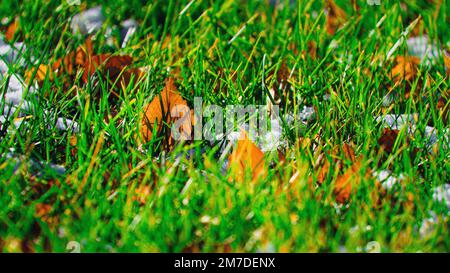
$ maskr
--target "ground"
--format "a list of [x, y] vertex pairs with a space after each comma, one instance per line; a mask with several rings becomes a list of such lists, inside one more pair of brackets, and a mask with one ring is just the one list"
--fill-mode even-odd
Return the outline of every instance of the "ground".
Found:
[[[109, 1], [28, 1], [2, 1], [0, 5], [1, 105], [4, 110], [0, 119], [0, 250], [4, 252], [377, 252], [449, 252], [450, 238], [448, 232], [450, 201], [448, 102], [450, 62], [449, 1], [372, 1], [238, 1]], [[173, 120], [164, 117], [161, 107], [175, 101], [193, 108], [195, 97], [201, 97], [205, 106], [254, 105], [279, 106], [281, 116], [273, 127], [280, 139], [273, 144], [263, 135], [251, 140], [229, 141], [225, 139], [177, 141], [168, 133]], [[171, 94], [169, 102], [160, 94]], [[159, 123], [148, 122], [158, 116]]]

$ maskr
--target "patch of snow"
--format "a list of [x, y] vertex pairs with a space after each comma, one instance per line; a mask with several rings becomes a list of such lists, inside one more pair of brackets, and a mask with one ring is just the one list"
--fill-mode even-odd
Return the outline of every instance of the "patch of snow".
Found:
[[102, 26], [105, 20], [102, 10], [101, 5], [96, 7], [92, 8], [82, 12], [73, 16], [70, 26], [74, 34], [79, 33], [83, 35], [92, 34], [98, 31]]

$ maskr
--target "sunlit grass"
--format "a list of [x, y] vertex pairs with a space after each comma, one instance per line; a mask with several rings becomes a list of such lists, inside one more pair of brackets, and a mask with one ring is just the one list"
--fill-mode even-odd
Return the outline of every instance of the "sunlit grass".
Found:
[[[66, 252], [68, 241], [80, 242], [82, 252], [142, 252], [193, 251], [368, 252], [376, 241], [382, 252], [448, 252], [448, 207], [432, 198], [434, 187], [449, 183], [448, 127], [435, 107], [440, 94], [449, 88], [442, 55], [433, 66], [420, 68], [421, 77], [429, 77], [431, 84], [409, 99], [401, 99], [404, 91], [400, 86], [391, 106], [383, 108], [382, 103], [391, 83], [392, 60], [385, 60], [386, 55], [408, 25], [420, 15], [423, 22], [422, 30], [441, 47], [447, 47], [450, 40], [448, 11], [450, 2], [442, 0], [440, 5], [422, 1], [367, 6], [366, 1], [357, 1], [360, 11], [355, 11], [349, 1], [335, 1], [351, 18], [334, 36], [327, 35], [322, 1], [301, 1], [295, 4], [269, 5], [268, 1], [196, 1], [187, 8], [188, 1], [160, 1], [144, 4], [139, 1], [96, 1], [103, 6], [107, 26], [113, 26], [130, 17], [140, 21], [140, 27], [123, 50], [117, 41], [109, 45], [104, 36], [107, 27], [102, 28], [93, 41], [95, 52], [119, 52], [133, 56], [138, 67], [146, 67], [147, 73], [138, 83], [122, 87], [121, 98], [108, 101], [109, 83], [100, 80], [98, 84], [65, 86], [63, 77], [45, 81], [33, 102], [34, 110], [18, 130], [11, 130], [0, 138], [0, 249], [4, 251]], [[276, 80], [276, 73], [284, 63], [294, 72], [289, 80], [292, 89], [282, 96], [282, 113], [297, 113], [306, 105], [316, 108], [316, 118], [305, 126], [298, 122], [283, 127], [287, 145], [282, 149], [286, 160], [280, 160], [276, 152], [266, 154], [266, 161], [271, 163], [267, 178], [254, 183], [229, 181], [225, 160], [219, 159], [219, 147], [203, 140], [166, 151], [158, 138], [144, 144], [139, 133], [144, 107], [163, 88], [165, 77], [174, 76], [180, 93], [192, 105], [194, 96], [202, 96], [205, 104], [230, 105], [267, 104], [267, 91]], [[0, 17], [20, 17], [22, 38], [27, 47], [23, 57], [29, 60], [34, 56], [35, 66], [52, 62], [77, 48], [85, 40], [72, 34], [69, 25], [70, 18], [86, 6], [70, 6], [60, 1], [1, 1]], [[328, 153], [345, 143], [351, 144], [362, 163], [360, 184], [347, 204], [337, 204], [333, 192], [334, 183], [340, 171], [334, 165], [320, 188], [315, 182], [319, 171], [315, 166], [321, 151]], [[436, 129], [439, 139], [434, 154], [428, 151], [423, 133], [415, 134], [406, 147], [406, 133], [389, 157], [381, 154], [377, 141], [384, 128], [374, 117], [387, 114], [409, 114], [418, 113], [417, 127], [420, 133], [429, 124]], [[395, 177], [406, 177], [396, 190], [376, 199], [376, 178], [364, 174], [368, 170], [390, 170]], [[81, 128], [77, 135], [50, 127], [60, 116], [77, 120]], [[433, 230], [422, 235], [420, 231], [424, 220], [435, 215]], [[65, 165], [66, 171], [58, 174], [50, 168], [49, 163]], [[22, 76], [30, 66], [14, 65], [11, 69]], [[308, 52], [310, 43], [317, 44], [316, 57], [312, 58]], [[408, 54], [404, 42], [393, 55]], [[41, 203], [52, 207], [43, 215], [39, 215]], [[29, 166], [31, 161], [45, 163], [35, 170]], [[345, 169], [353, 164], [342, 157]], [[414, 159], [410, 152], [414, 147], [418, 149]]]

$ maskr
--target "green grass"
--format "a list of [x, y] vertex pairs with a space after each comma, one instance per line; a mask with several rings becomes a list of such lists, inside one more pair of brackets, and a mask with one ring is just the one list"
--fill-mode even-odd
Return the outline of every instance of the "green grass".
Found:
[[[0, 251], [66, 252], [68, 241], [80, 242], [82, 252], [274, 251], [305, 252], [365, 252], [369, 242], [377, 241], [383, 252], [449, 252], [450, 246], [448, 208], [432, 198], [433, 189], [450, 181], [449, 170], [448, 127], [435, 107], [440, 94], [450, 88], [442, 55], [433, 66], [420, 68], [420, 78], [429, 77], [431, 83], [409, 99], [402, 99], [403, 88], [399, 87], [392, 106], [383, 109], [382, 102], [389, 89], [392, 60], [385, 60], [385, 56], [411, 22], [421, 15], [423, 22], [422, 30], [441, 47], [448, 48], [450, 40], [448, 11], [450, 7], [449, 1], [443, 0], [439, 7], [426, 1], [382, 1], [382, 6], [370, 6], [358, 0], [359, 12], [346, 1], [335, 1], [350, 17], [346, 25], [332, 36], [326, 32], [322, 1], [300, 1], [290, 7], [288, 3], [274, 7], [263, 1], [196, 1], [180, 16], [189, 1], [114, 1], [101, 1], [108, 26], [114, 26], [132, 16], [141, 25], [124, 50], [116, 43], [109, 45], [104, 38], [105, 28], [101, 29], [93, 43], [95, 52], [120, 52], [135, 57], [137, 67], [145, 66], [149, 69], [141, 82], [124, 87], [121, 98], [108, 102], [108, 83], [102, 81], [96, 86], [75, 83], [71, 93], [62, 78], [46, 80], [33, 101], [34, 111], [18, 130], [11, 129], [0, 140]], [[282, 113], [298, 112], [306, 105], [316, 107], [317, 117], [300, 131], [299, 124], [285, 125], [287, 163], [282, 165], [275, 154], [266, 153], [267, 162], [273, 162], [267, 178], [256, 183], [229, 181], [216, 152], [218, 147], [204, 140], [178, 146], [171, 152], [164, 151], [159, 138], [143, 145], [138, 136], [144, 106], [163, 88], [165, 78], [176, 75], [176, 85], [191, 106], [194, 96], [202, 96], [205, 104], [229, 105], [234, 104], [267, 104], [267, 89], [276, 79], [270, 76], [281, 68], [283, 61], [294, 73], [290, 80], [291, 89], [283, 98]], [[69, 19], [83, 7], [69, 6], [63, 1], [1, 1], [0, 17], [20, 17], [20, 35], [27, 47], [24, 57], [34, 56], [36, 64], [10, 67], [19, 75], [24, 75], [27, 69], [52, 62], [83, 43], [84, 39], [71, 34]], [[378, 206], [372, 195], [376, 179], [362, 175], [360, 185], [348, 203], [336, 208], [333, 189], [338, 173], [333, 170], [320, 187], [310, 188], [308, 179], [316, 180], [318, 172], [313, 166], [319, 154], [310, 147], [299, 149], [295, 144], [300, 137], [313, 139], [320, 135], [319, 150], [328, 151], [345, 143], [353, 143], [365, 171], [390, 169], [394, 176], [406, 176], [401, 188], [382, 197]], [[379, 153], [378, 139], [383, 129], [374, 117], [385, 114], [418, 114], [418, 132], [405, 148], [405, 135], [387, 158]], [[71, 133], [57, 130], [51, 126], [58, 117], [74, 118], [80, 125], [75, 153], [70, 145]], [[423, 130], [429, 123], [436, 129], [441, 140], [437, 144], [437, 153], [427, 152]], [[420, 227], [432, 210], [436, 215], [434, 229], [424, 237], [419, 234]], [[65, 165], [66, 173], [58, 174], [45, 164], [32, 170], [30, 161]], [[144, 204], [137, 202], [135, 190], [141, 185], [149, 185], [151, 189]], [[47, 203], [51, 209], [42, 217], [36, 216], [36, 207]], [[315, 60], [307, 54], [310, 41], [318, 45]], [[407, 55], [407, 48], [404, 42], [393, 55]], [[301, 178], [293, 184], [287, 183], [297, 169]], [[218, 82], [227, 90], [214, 91]], [[118, 112], [113, 119], [104, 119], [114, 111]], [[409, 156], [413, 147], [417, 148], [416, 157]], [[13, 148], [15, 157], [5, 157]], [[22, 157], [22, 164], [16, 165], [17, 156]], [[50, 109], [52, 115], [43, 114]]]

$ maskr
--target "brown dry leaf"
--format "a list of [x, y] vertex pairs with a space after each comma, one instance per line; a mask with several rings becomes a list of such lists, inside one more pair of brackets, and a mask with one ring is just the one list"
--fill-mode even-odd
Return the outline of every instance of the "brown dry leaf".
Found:
[[344, 174], [338, 177], [335, 183], [334, 191], [333, 192], [336, 197], [336, 201], [339, 203], [344, 203], [348, 201], [354, 188], [360, 183], [360, 176], [361, 162], [354, 162], [352, 166], [344, 172]]
[[8, 26], [6, 30], [5, 35], [6, 40], [10, 42], [13, 41], [15, 35], [18, 30], [19, 26], [18, 20], [16, 19]]
[[84, 71], [82, 79], [86, 84], [90, 78], [98, 69], [104, 76], [108, 76], [108, 79], [114, 83], [117, 82], [121, 82], [128, 86], [133, 74], [137, 78], [141, 76], [140, 70], [129, 68], [133, 63], [133, 57], [125, 55], [118, 56], [114, 56], [110, 54], [106, 54], [92, 55], [92, 46], [91, 42], [86, 42], [86, 51], [82, 50], [77, 50], [77, 53], [75, 57], [75, 64], [84, 68]]
[[[320, 168], [317, 177], [317, 183], [320, 185], [324, 182], [330, 170], [330, 165], [329, 161], [325, 159], [323, 164]], [[312, 179], [310, 179], [310, 184], [312, 184]]]
[[344, 143], [342, 147], [343, 153], [344, 151], [345, 158], [351, 160], [353, 163], [356, 159], [355, 154], [353, 147], [346, 143]]
[[267, 176], [266, 166], [264, 158], [264, 153], [250, 140], [248, 138], [246, 134], [242, 132], [240, 139], [237, 144], [236, 148], [229, 157], [228, 169], [231, 173], [230, 177], [230, 181], [237, 181], [242, 182], [245, 176], [247, 170], [250, 172], [252, 178], [252, 182], [256, 182], [259, 178], [266, 178]]
[[[318, 172], [317, 181], [317, 185], [322, 185], [331, 170], [337, 170], [341, 173], [346, 160], [351, 162], [351, 166], [340, 175], [335, 182], [333, 192], [338, 203], [344, 203], [350, 200], [351, 195], [354, 191], [361, 180], [361, 176], [360, 171], [362, 167], [362, 157], [356, 157], [352, 145], [345, 143], [340, 146], [335, 146], [327, 156], [323, 152], [319, 157], [319, 162], [315, 168]], [[370, 170], [368, 168], [365, 175], [365, 178], [369, 178], [370, 174]], [[374, 191], [374, 198], [378, 198], [379, 194], [378, 190]], [[309, 183], [312, 184], [312, 180], [310, 179]], [[331, 157], [331, 160], [327, 159]]]
[[71, 52], [63, 58], [56, 61], [52, 66], [54, 71], [59, 70], [60, 75], [64, 72], [72, 76], [78, 71], [76, 70], [83, 68], [88, 61], [93, 55], [93, 47], [92, 42], [90, 37], [88, 37], [83, 45], [81, 45], [77, 48], [75, 52]]
[[410, 35], [411, 37], [415, 37], [428, 34], [427, 33], [426, 31], [426, 27], [424, 25], [423, 20], [421, 17], [420, 19], [414, 28], [411, 30]]
[[440, 97], [437, 104], [437, 108], [442, 119], [445, 125], [447, 123], [449, 115], [450, 105], [449, 101], [450, 95], [450, 90], [447, 90], [447, 92], [444, 92]]
[[[117, 83], [127, 85], [129, 84], [134, 74], [136, 80], [142, 75], [141, 70], [129, 67], [133, 64], [133, 58], [127, 55], [115, 56], [111, 54], [101, 54], [95, 55], [93, 51], [93, 46], [90, 36], [86, 40], [84, 45], [79, 46], [75, 52], [71, 52], [63, 58], [58, 60], [51, 66], [53, 71], [58, 71], [59, 76], [65, 73], [73, 77], [79, 70], [83, 70], [82, 79], [83, 83], [87, 83], [92, 75], [98, 70], [102, 76], [104, 76], [113, 83]], [[39, 81], [46, 77], [44, 73], [44, 77], [37, 77], [38, 82]], [[49, 66], [45, 66], [45, 71], [49, 71]]]
[[28, 83], [30, 84], [32, 80], [34, 73], [35, 75], [34, 79], [40, 84], [42, 84], [48, 75], [50, 81], [52, 81], [54, 77], [53, 72], [50, 66], [43, 64], [41, 64], [37, 69], [33, 68], [29, 70], [25, 73], [25, 77]]
[[[187, 106], [187, 102], [182, 98], [177, 89], [174, 83], [174, 78], [167, 78], [165, 86], [162, 92], [153, 99], [144, 109], [144, 116], [142, 120], [141, 129], [141, 134], [146, 142], [150, 141], [152, 138], [154, 127], [154, 125], [157, 125], [157, 134], [159, 135], [162, 131], [165, 124], [169, 125], [177, 119], [171, 118], [170, 112], [176, 107], [180, 107]], [[165, 136], [169, 138], [168, 140], [170, 144], [170, 136]]]
[[77, 145], [78, 141], [77, 140], [77, 136], [75, 135], [71, 135], [69, 139], [70, 151], [71, 156], [74, 158], [76, 157], [78, 152]]
[[141, 204], [146, 204], [146, 202], [152, 190], [151, 186], [147, 185], [139, 185], [135, 190], [135, 195], [131, 198]]
[[[370, 179], [371, 174], [371, 170], [369, 169], [366, 170], [365, 174], [361, 174], [362, 163], [362, 158], [360, 155], [353, 163], [343, 174], [338, 177], [335, 183], [333, 192], [335, 196], [337, 202], [342, 204], [351, 200], [351, 196], [355, 191], [358, 186], [361, 182], [362, 175], [366, 179]], [[382, 184], [375, 180], [375, 186], [371, 192], [371, 196], [374, 201], [374, 207], [377, 207], [380, 201], [380, 198], [383, 194], [383, 189], [381, 185]]]
[[181, 253], [199, 253], [201, 252], [200, 247], [196, 244], [191, 244], [191, 245], [184, 247], [181, 251]]
[[335, 0], [327, 0], [326, 7], [328, 13], [326, 17], [326, 29], [328, 34], [333, 35], [334, 35], [337, 29], [345, 23], [347, 15], [346, 15], [345, 11], [340, 8], [334, 1]]
[[[394, 88], [400, 86], [404, 82], [406, 83], [405, 96], [407, 100], [410, 96], [412, 85], [416, 78], [418, 73], [419, 67], [421, 61], [418, 57], [412, 56], [404, 57], [406, 56], [397, 56], [395, 61], [396, 65], [392, 68], [391, 77], [393, 81], [394, 85], [392, 86], [391, 90]], [[423, 82], [423, 81], [418, 82], [418, 87], [420, 88]]]
[[[380, 147], [385, 154], [387, 156], [392, 154], [395, 143], [396, 142], [400, 132], [399, 130], [384, 128], [382, 134], [378, 140], [378, 143]], [[417, 147], [410, 147], [411, 140], [408, 136], [406, 139], [406, 143], [405, 144], [401, 149], [405, 148], [409, 150], [409, 153], [412, 160], [416, 157], [416, 155], [419, 151]]]
[[315, 41], [309, 41], [307, 45], [308, 45], [308, 51], [309, 55], [311, 58], [311, 59], [315, 60], [317, 57], [317, 45]]
[[387, 153], [387, 154], [391, 154], [393, 150], [393, 148], [399, 133], [399, 130], [384, 128], [381, 136], [378, 140], [378, 143], [383, 151]]
[[287, 88], [288, 84], [288, 80], [290, 75], [290, 71], [288, 67], [287, 66], [286, 61], [284, 60], [281, 65], [280, 69], [277, 71], [277, 75], [274, 88], [278, 89], [282, 89], [280, 90], [283, 91]]
[[[70, 52], [63, 58], [57, 60], [53, 63], [51, 65], [41, 64], [38, 68], [34, 79], [41, 85], [45, 79], [48, 73], [50, 80], [53, 80], [55, 75], [67, 75], [71, 77], [75, 76], [77, 70], [82, 68], [86, 63], [89, 58], [92, 54], [92, 43], [90, 37], [88, 37], [84, 45], [79, 46], [75, 52]], [[35, 72], [36, 68], [32, 68], [26, 72], [26, 78], [29, 84], [30, 83], [32, 76]]]

